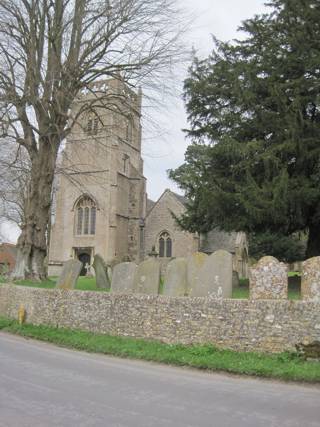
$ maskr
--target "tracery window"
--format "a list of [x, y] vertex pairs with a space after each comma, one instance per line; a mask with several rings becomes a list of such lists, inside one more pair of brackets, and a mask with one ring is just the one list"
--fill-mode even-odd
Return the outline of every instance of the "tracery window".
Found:
[[168, 232], [164, 231], [160, 234], [159, 239], [159, 257], [168, 257], [168, 258], [172, 257], [172, 240]]
[[76, 227], [75, 227], [77, 235], [94, 235], [96, 227], [96, 206], [93, 200], [88, 196], [83, 196], [78, 202], [76, 206]]

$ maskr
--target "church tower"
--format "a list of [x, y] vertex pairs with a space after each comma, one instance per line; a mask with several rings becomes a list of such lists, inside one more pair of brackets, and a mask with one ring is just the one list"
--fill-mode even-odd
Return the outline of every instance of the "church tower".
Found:
[[49, 275], [56, 275], [60, 273], [63, 262], [71, 258], [77, 258], [85, 264], [92, 263], [94, 255], [99, 253], [107, 262], [129, 260], [139, 262], [143, 257], [143, 230], [145, 214], [145, 193], [146, 181], [143, 175], [143, 162], [141, 156], [141, 92], [135, 93], [120, 80], [111, 79], [98, 82], [86, 92], [80, 94], [73, 107], [72, 114], [75, 123], [68, 137], [62, 157], [61, 168], [57, 173], [57, 190], [55, 196], [55, 209], [50, 236], [49, 261]]

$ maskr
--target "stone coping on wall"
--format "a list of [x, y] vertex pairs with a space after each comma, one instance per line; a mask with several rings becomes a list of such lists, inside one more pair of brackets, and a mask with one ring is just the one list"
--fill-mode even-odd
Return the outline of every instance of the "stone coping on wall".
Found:
[[157, 295], [100, 293], [101, 292], [30, 288], [8, 284], [0, 284], [0, 315], [17, 319], [20, 305], [24, 305], [26, 312], [26, 322], [38, 325], [46, 325], [91, 331], [97, 333], [157, 340], [167, 343], [196, 344], [211, 343], [219, 347], [242, 351], [282, 352], [295, 350], [295, 345], [302, 342], [307, 344], [320, 339], [320, 302], [278, 300], [255, 300], [217, 299], [201, 297], [172, 297]]

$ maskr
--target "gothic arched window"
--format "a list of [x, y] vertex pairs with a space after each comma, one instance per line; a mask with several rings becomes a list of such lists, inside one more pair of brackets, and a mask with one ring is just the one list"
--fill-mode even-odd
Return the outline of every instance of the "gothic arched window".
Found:
[[75, 222], [76, 227], [75, 227], [77, 235], [94, 235], [96, 226], [96, 206], [94, 202], [91, 198], [87, 196], [83, 196], [78, 202], [75, 209], [76, 213], [76, 218], [75, 216], [76, 224]]
[[160, 234], [159, 239], [159, 257], [168, 257], [168, 258], [172, 257], [172, 240], [168, 232], [166, 231], [164, 231]]

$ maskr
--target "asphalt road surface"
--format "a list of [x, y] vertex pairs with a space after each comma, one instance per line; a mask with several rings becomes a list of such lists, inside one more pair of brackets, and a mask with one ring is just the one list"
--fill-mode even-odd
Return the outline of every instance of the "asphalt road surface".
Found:
[[156, 364], [121, 359], [63, 349], [47, 344], [0, 333], [0, 426], [5, 427], [98, 426], [137, 427], [169, 426], [180, 427], [234, 427], [286, 426], [313, 427], [320, 427], [320, 387], [289, 384], [209, 373], [186, 369], [163, 366]]

